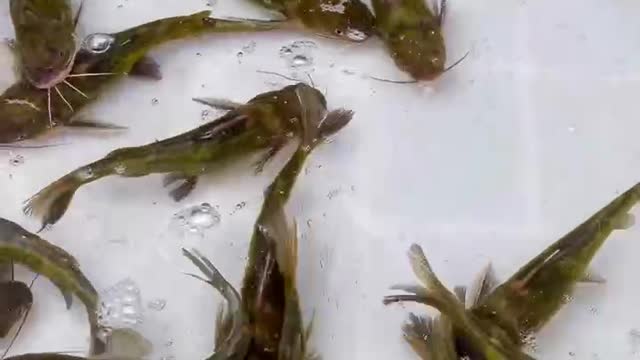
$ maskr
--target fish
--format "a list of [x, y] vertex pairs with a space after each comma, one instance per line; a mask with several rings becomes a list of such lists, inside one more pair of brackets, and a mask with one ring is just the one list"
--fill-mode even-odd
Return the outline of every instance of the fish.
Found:
[[65, 86], [59, 86], [54, 89], [58, 96], [52, 96], [51, 91], [36, 88], [23, 79], [10, 86], [0, 97], [0, 143], [11, 143], [34, 138], [60, 125], [79, 128], [120, 129], [123, 128], [85, 118], [77, 114], [82, 108], [96, 100], [107, 86], [128, 75], [157, 80], [161, 78], [160, 68], [156, 61], [147, 55], [151, 49], [170, 41], [214, 33], [266, 31], [278, 28], [278, 21], [238, 20], [223, 20], [210, 17], [210, 11], [202, 11], [191, 15], [166, 18], [139, 25], [123, 31], [109, 34], [99, 33], [91, 34], [84, 38], [74, 60], [72, 71], [62, 82]]
[[248, 316], [241, 307], [241, 300], [240, 295], [236, 289], [228, 282], [212, 262], [195, 249], [188, 250], [183, 248], [182, 251], [184, 256], [194, 263], [205, 276], [205, 278], [191, 274], [190, 275], [209, 284], [217, 290], [224, 298], [227, 303], [226, 309], [221, 306], [218, 311], [216, 319], [216, 332], [214, 353], [206, 359], [210, 360], [240, 360], [244, 359], [248, 351], [249, 344], [251, 340], [251, 335], [248, 331]]
[[409, 250], [408, 255], [414, 272], [423, 285], [403, 285], [391, 287], [395, 290], [401, 290], [410, 294], [388, 295], [383, 300], [384, 304], [410, 301], [422, 303], [435, 308], [440, 312], [442, 316], [446, 316], [456, 329], [456, 334], [462, 334], [470, 346], [481, 355], [481, 359], [492, 360], [515, 360], [534, 359], [522, 351], [518, 345], [512, 342], [506, 335], [498, 333], [489, 333], [485, 326], [473, 313], [466, 310], [464, 305], [455, 294], [449, 291], [442, 283], [432, 269], [420, 245], [414, 243]]
[[445, 69], [447, 54], [442, 29], [446, 14], [446, 0], [439, 0], [439, 5], [431, 9], [427, 5], [425, 0], [372, 0], [372, 3], [376, 21], [376, 29], [389, 51], [391, 56], [398, 68], [412, 76], [415, 81], [407, 81], [409, 82], [434, 80], [445, 72], [460, 63], [466, 56], [457, 61], [452, 65]]
[[23, 77], [32, 85], [39, 89], [48, 89], [57, 85], [71, 72], [78, 47], [78, 41], [75, 32], [77, 21], [77, 15], [73, 17], [70, 0], [11, 0], [9, 4], [11, 18], [15, 29], [16, 39], [14, 48]]
[[25, 266], [35, 273], [40, 274], [48, 278], [61, 292], [65, 301], [67, 308], [71, 307], [73, 300], [73, 295], [77, 296], [85, 305], [89, 319], [92, 342], [91, 347], [91, 354], [100, 354], [104, 352], [105, 346], [99, 336], [101, 328], [98, 322], [96, 311], [98, 307], [98, 295], [92, 284], [80, 270], [78, 263], [74, 257], [61, 248], [54, 245], [36, 235], [29, 232], [17, 224], [6, 219], [0, 218], [0, 263], [17, 263]]
[[355, 42], [363, 42], [373, 35], [375, 30], [375, 19], [368, 7], [361, 0], [253, 0], [251, 1], [278, 13], [289, 19], [293, 28], [303, 28], [320, 36], [340, 39]]
[[511, 337], [514, 342], [519, 341], [523, 336], [537, 331], [546, 324], [566, 302], [566, 297], [570, 295], [577, 284], [587, 276], [590, 262], [604, 243], [614, 231], [628, 229], [633, 223], [633, 216], [628, 212], [640, 201], [640, 183], [632, 186], [574, 229], [549, 246], [522, 267], [508, 279], [475, 305], [471, 310], [476, 317], [498, 325]]
[[[326, 111], [326, 98], [316, 89], [302, 82], [281, 89], [260, 94], [242, 105], [213, 99], [198, 99], [212, 106], [224, 106], [232, 109], [219, 118], [190, 131], [167, 139], [136, 147], [116, 149], [103, 158], [73, 171], [48, 186], [26, 201], [23, 212], [41, 218], [43, 228], [56, 223], [66, 211], [75, 192], [82, 186], [107, 176], [138, 177], [156, 173], [165, 173], [164, 186], [174, 186], [169, 195], [176, 201], [183, 200], [195, 187], [201, 174], [213, 172], [242, 157], [262, 151], [261, 159], [254, 165], [256, 172], [260, 172], [268, 161], [279, 152], [282, 147], [294, 137], [305, 137], [305, 129], [316, 124], [306, 124], [301, 119], [304, 111], [316, 111], [323, 115]], [[311, 121], [323, 120], [315, 114]]]
[[[293, 355], [303, 353], [309, 358], [318, 358], [311, 352], [306, 350], [306, 341], [302, 341], [310, 336], [311, 326], [301, 335], [299, 309], [296, 309], [297, 298], [294, 291], [295, 282], [293, 261], [294, 247], [293, 237], [280, 237], [282, 227], [273, 226], [282, 219], [281, 210], [288, 200], [298, 175], [302, 170], [305, 162], [310, 153], [328, 137], [338, 132], [350, 122], [353, 116], [353, 111], [338, 109], [327, 113], [326, 105], [316, 104], [308, 98], [314, 97], [308, 92], [302, 95], [301, 103], [305, 104], [301, 123], [306, 124], [304, 133], [296, 150], [266, 190], [263, 204], [255, 224], [251, 239], [247, 263], [241, 291], [243, 306], [248, 315], [253, 337], [247, 359], [283, 359]], [[288, 241], [285, 247], [281, 246], [283, 240]], [[289, 255], [284, 260], [283, 252]], [[284, 349], [281, 355], [279, 349]]]

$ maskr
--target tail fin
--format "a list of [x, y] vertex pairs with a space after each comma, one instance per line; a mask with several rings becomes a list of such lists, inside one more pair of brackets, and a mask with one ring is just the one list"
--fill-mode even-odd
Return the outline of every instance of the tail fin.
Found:
[[193, 277], [201, 280], [211, 285], [221, 293], [227, 302], [228, 306], [226, 312], [222, 309], [218, 311], [216, 322], [217, 326], [215, 344], [216, 344], [214, 357], [219, 356], [225, 358], [235, 355], [242, 355], [247, 348], [250, 338], [246, 337], [244, 328], [248, 320], [244, 312], [241, 307], [241, 299], [239, 294], [236, 290], [223, 276], [214, 265], [214, 264], [195, 249], [188, 250], [182, 249], [183, 255], [187, 257], [205, 275], [206, 279], [200, 277], [196, 275], [188, 274]]
[[433, 331], [433, 318], [426, 316], [418, 316], [410, 312], [409, 316], [409, 320], [402, 326], [403, 336], [405, 340], [419, 357], [424, 360], [431, 360], [429, 345], [427, 341], [431, 336]]
[[46, 187], [26, 201], [22, 210], [26, 215], [41, 218], [42, 226], [38, 232], [42, 231], [47, 226], [55, 224], [65, 213], [74, 195], [78, 188], [87, 183], [97, 179], [90, 170], [90, 166], [86, 166], [68, 174]]
[[475, 281], [467, 303], [465, 304], [469, 307], [472, 307], [476, 305], [481, 303], [490, 293], [497, 285], [497, 280], [491, 263], [486, 265], [486, 266]]

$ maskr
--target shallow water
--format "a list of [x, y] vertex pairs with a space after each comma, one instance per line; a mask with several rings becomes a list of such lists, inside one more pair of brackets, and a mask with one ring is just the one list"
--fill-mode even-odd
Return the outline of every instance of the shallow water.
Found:
[[[640, 179], [640, 123], [636, 121], [640, 88], [636, 59], [640, 54], [640, 3], [631, 0], [493, 1], [450, 0], [445, 32], [450, 60], [472, 51], [463, 64], [428, 85], [399, 85], [372, 81], [369, 76], [408, 80], [394, 65], [378, 39], [352, 44], [291, 32], [213, 36], [173, 43], [151, 51], [165, 75], [161, 82], [125, 78], [85, 112], [92, 118], [130, 127], [126, 132], [88, 132], [59, 130], [40, 141], [67, 145], [43, 150], [0, 151], [0, 188], [4, 189], [0, 215], [35, 231], [39, 224], [21, 213], [22, 202], [56, 178], [119, 147], [143, 144], [191, 129], [221, 114], [191, 101], [191, 97], [225, 97], [240, 102], [291, 82], [256, 70], [269, 71], [312, 80], [327, 96], [329, 106], [355, 110], [355, 120], [331, 142], [314, 151], [286, 209], [301, 223], [299, 286], [306, 318], [316, 311], [313, 346], [325, 359], [416, 358], [402, 340], [400, 327], [410, 307], [384, 307], [380, 301], [390, 285], [415, 279], [404, 254], [412, 241], [422, 245], [439, 276], [449, 285], [470, 283], [490, 260], [500, 280]], [[81, 188], [64, 218], [42, 236], [72, 253], [97, 288], [105, 292], [127, 278], [139, 287], [142, 322], [135, 325], [154, 345], [153, 359], [202, 359], [212, 351], [216, 306], [223, 299], [208, 286], [183, 274], [195, 270], [182, 256], [179, 248], [195, 246], [208, 256], [234, 285], [240, 286], [253, 224], [261, 205], [263, 190], [285, 161], [288, 152], [277, 157], [260, 176], [254, 176], [249, 161], [218, 175], [207, 176], [190, 196], [178, 204], [168, 197], [160, 176], [126, 179], [111, 177]], [[613, 235], [593, 261], [592, 269], [608, 280], [605, 285], [579, 287], [569, 302], [536, 338], [533, 356], [540, 359], [640, 359], [640, 289], [636, 284], [640, 266], [640, 226]], [[265, 17], [269, 15], [240, 0], [203, 1], [137, 0], [102, 1], [86, 0], [79, 34], [115, 31], [158, 18], [212, 9], [215, 16]], [[34, 309], [10, 354], [41, 351], [83, 351], [88, 347], [85, 309], [78, 303], [68, 312], [57, 290], [42, 278], [34, 285]], [[12, 57], [6, 47], [0, 50], [0, 89], [13, 83]], [[6, 1], [0, 4], [0, 38], [14, 36]], [[194, 219], [179, 219], [205, 203], [209, 206]], [[28, 281], [33, 275], [21, 270], [19, 278]]]

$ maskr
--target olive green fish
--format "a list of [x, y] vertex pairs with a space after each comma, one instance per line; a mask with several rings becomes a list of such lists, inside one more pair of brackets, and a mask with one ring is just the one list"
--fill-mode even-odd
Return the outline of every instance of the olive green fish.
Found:
[[409, 250], [409, 258], [414, 272], [424, 286], [394, 286], [393, 289], [406, 291], [410, 295], [395, 295], [385, 296], [384, 304], [407, 301], [420, 302], [433, 307], [440, 311], [442, 316], [446, 316], [451, 323], [472, 348], [486, 360], [516, 360], [533, 359], [532, 357], [522, 352], [517, 344], [513, 343], [505, 334], [490, 334], [483, 323], [471, 312], [467, 311], [457, 296], [450, 292], [440, 281], [433, 271], [423, 252], [422, 248], [414, 243]]
[[537, 331], [548, 322], [559, 309], [566, 303], [565, 298], [570, 295], [576, 284], [585, 278], [590, 262], [612, 232], [628, 228], [632, 223], [633, 218], [629, 212], [640, 199], [640, 184], [636, 184], [604, 207], [573, 230], [551, 245], [521, 268], [509, 279], [494, 290], [475, 306], [472, 311], [478, 317], [499, 325], [508, 332], [514, 341], [520, 341], [522, 335]]
[[337, 132], [351, 120], [353, 113], [342, 109], [326, 113], [326, 103], [316, 101], [313, 93], [307, 92], [301, 96], [301, 103], [305, 104], [302, 121], [306, 125], [301, 144], [265, 192], [265, 199], [253, 231], [241, 294], [244, 308], [249, 317], [253, 338], [247, 359], [287, 359], [302, 353], [312, 359], [314, 355], [306, 350], [306, 340], [310, 333], [310, 327], [303, 333], [295, 289], [295, 280], [294, 241], [291, 233], [282, 231], [282, 208], [289, 198], [298, 175], [311, 151], [327, 137]]
[[77, 111], [96, 99], [106, 86], [127, 75], [135, 75], [157, 79], [161, 77], [158, 64], [145, 54], [154, 47], [170, 41], [212, 33], [267, 31], [278, 27], [278, 22], [267, 21], [221, 20], [209, 17], [211, 11], [203, 11], [192, 15], [167, 18], [154, 21], [112, 34], [92, 34], [85, 38], [75, 60], [72, 73], [65, 78], [63, 82], [66, 86], [55, 86], [56, 96], [52, 96], [51, 91], [37, 89], [24, 80], [13, 84], [0, 97], [0, 143], [9, 143], [35, 137], [58, 125], [82, 127], [114, 128], [108, 124], [102, 124], [75, 116]]
[[374, 33], [375, 21], [373, 15], [367, 6], [359, 0], [252, 0], [253, 2], [280, 13], [290, 20], [294, 27], [302, 28], [322, 36], [342, 39], [350, 41], [359, 42], [366, 40]]
[[217, 171], [226, 165], [243, 157], [264, 150], [262, 158], [256, 165], [257, 172], [289, 141], [295, 136], [304, 137], [306, 128], [310, 125], [301, 120], [306, 107], [312, 107], [317, 110], [326, 111], [326, 100], [319, 91], [307, 85], [301, 83], [288, 86], [280, 90], [267, 92], [254, 97], [245, 104], [240, 104], [212, 99], [200, 100], [214, 106], [231, 108], [223, 117], [180, 135], [139, 147], [123, 148], [115, 150], [100, 160], [79, 168], [51, 184], [27, 201], [24, 210], [26, 214], [32, 214], [42, 219], [43, 227], [57, 222], [65, 212], [76, 190], [83, 185], [110, 175], [116, 175], [126, 177], [138, 177], [156, 173], [166, 173], [165, 186], [177, 186], [169, 193], [177, 202], [186, 196], [195, 188], [199, 176], [205, 173]]
[[35, 87], [41, 89], [48, 89], [60, 83], [70, 73], [78, 46], [75, 34], [76, 20], [72, 14], [71, 6], [69, 0], [10, 0], [10, 12], [16, 35], [15, 49], [21, 71], [25, 79]]
[[105, 351], [105, 345], [98, 337], [99, 326], [97, 320], [98, 296], [96, 290], [80, 270], [77, 261], [64, 250], [29, 232], [18, 225], [8, 220], [0, 218], [0, 263], [12, 262], [24, 265], [33, 271], [46, 277], [59, 288], [63, 295], [68, 309], [72, 305], [73, 293], [85, 304], [91, 329], [92, 339], [92, 354], [99, 354]]
[[446, 0], [435, 0], [441, 1], [439, 7], [435, 10], [429, 9], [425, 0], [372, 0], [377, 30], [384, 41], [393, 59], [398, 67], [412, 76], [415, 80], [433, 80], [445, 72], [446, 50], [441, 28], [446, 14]]

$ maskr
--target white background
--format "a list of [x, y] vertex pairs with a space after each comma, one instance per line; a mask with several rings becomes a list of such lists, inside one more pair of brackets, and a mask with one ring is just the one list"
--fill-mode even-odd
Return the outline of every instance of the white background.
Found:
[[[450, 285], [468, 284], [488, 261], [492, 261], [501, 280], [640, 178], [640, 123], [638, 119], [640, 32], [640, 3], [634, 0], [537, 0], [450, 1], [445, 31], [450, 63], [471, 49], [471, 55], [464, 63], [429, 86], [387, 84], [370, 80], [367, 75], [397, 79], [407, 79], [392, 63], [378, 39], [357, 45], [291, 32], [215, 36], [176, 42], [151, 52], [161, 65], [165, 78], [158, 82], [127, 78], [108, 90], [95, 105], [85, 110], [89, 117], [130, 127], [126, 133], [59, 131], [37, 141], [41, 143], [66, 142], [67, 147], [0, 153], [1, 215], [35, 231], [39, 224], [21, 214], [21, 202], [58, 177], [119, 147], [139, 145], [183, 132], [200, 124], [203, 107], [191, 101], [192, 96], [228, 97], [239, 102], [290, 83], [276, 77], [256, 73], [257, 69], [291, 74], [278, 50], [296, 40], [310, 39], [317, 44], [311, 76], [327, 95], [330, 106], [354, 109], [355, 121], [331, 142], [314, 152], [287, 208], [302, 226], [299, 285], [306, 316], [317, 311], [313, 345], [327, 359], [415, 359], [401, 338], [400, 325], [411, 307], [383, 307], [381, 300], [391, 284], [415, 281], [404, 254], [412, 242], [420, 242], [443, 281]], [[129, 276], [138, 283], [145, 303], [160, 298], [168, 302], [163, 312], [146, 309], [141, 331], [155, 344], [154, 358], [203, 359], [213, 347], [215, 309], [221, 298], [209, 287], [182, 274], [195, 269], [179, 254], [181, 246], [198, 246], [236, 286], [240, 286], [252, 226], [261, 204], [262, 191], [285, 160], [284, 153], [261, 176], [253, 177], [249, 160], [226, 172], [206, 177], [193, 194], [179, 204], [169, 199], [158, 175], [136, 179], [108, 178], [80, 189], [65, 217], [43, 236], [76, 256], [88, 277], [102, 290]], [[629, 334], [640, 327], [640, 265], [640, 226], [628, 231], [615, 233], [593, 262], [593, 269], [608, 280], [606, 285], [579, 288], [573, 299], [537, 337], [537, 359], [640, 359], [640, 341]], [[86, 0], [78, 34], [118, 31], [153, 19], [211, 9], [216, 16], [264, 17], [268, 15], [243, 0], [220, 0], [211, 8], [202, 0], [134, 0], [106, 1]], [[86, 315], [79, 301], [67, 312], [58, 291], [43, 278], [36, 283], [34, 311], [12, 352], [85, 350], [87, 343]], [[183, 235], [171, 228], [172, 215], [184, 208], [204, 202], [218, 206], [223, 222], [200, 237]], [[3, 47], [0, 51], [0, 89], [14, 82], [11, 53]], [[5, 0], [0, 5], [0, 37], [14, 36]], [[255, 40], [255, 51], [238, 59], [237, 52]], [[16, 153], [25, 157], [22, 166], [9, 165]]]

